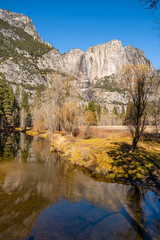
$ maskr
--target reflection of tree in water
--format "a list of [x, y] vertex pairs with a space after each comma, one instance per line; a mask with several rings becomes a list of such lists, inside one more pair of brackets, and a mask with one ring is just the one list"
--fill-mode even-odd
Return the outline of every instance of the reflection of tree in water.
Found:
[[[53, 225], [55, 236], [59, 236], [59, 239], [79, 239], [96, 239], [111, 239], [151, 239], [143, 225], [143, 214], [141, 204], [145, 196], [147, 191], [142, 188], [131, 186], [101, 182], [91, 178], [77, 169], [67, 163], [62, 161], [58, 155], [54, 154], [50, 154], [48, 142], [43, 140], [35, 140], [27, 139], [24, 134], [20, 134], [20, 147], [14, 164], [10, 163], [1, 162], [0, 171], [4, 173], [4, 181], [0, 180], [3, 184], [0, 193], [0, 239], [7, 240], [21, 238], [27, 236], [30, 231], [31, 236], [24, 239], [32, 239], [40, 232], [41, 228], [46, 231], [46, 240], [48, 235], [49, 227], [51, 228], [51, 233], [53, 233]], [[49, 220], [49, 226], [45, 226], [45, 220], [42, 210], [51, 205], [49, 216], [51, 215], [52, 225]], [[36, 225], [38, 214], [42, 221], [38, 224], [34, 235], [30, 228]], [[23, 164], [24, 160], [29, 164]], [[58, 239], [56, 237], [48, 239]]]
[[33, 142], [33, 146], [32, 144], [34, 151], [34, 159], [35, 157], [36, 161], [41, 162], [48, 162], [49, 160], [49, 155], [50, 157], [49, 150], [49, 142], [45, 140], [41, 139], [34, 139]]
[[1, 158], [8, 161], [14, 161], [15, 159], [15, 158], [21, 161], [25, 162], [27, 161], [29, 157], [29, 153], [32, 141], [32, 137], [30, 136], [25, 135], [27, 134], [16, 132], [8, 133], [4, 132], [0, 132], [0, 158]]
[[15, 157], [19, 148], [19, 134], [18, 132], [14, 133], [7, 133], [1, 132], [0, 135], [0, 157], [4, 157], [2, 158], [9, 160], [13, 160]]
[[32, 137], [23, 133], [20, 133], [20, 144], [19, 142], [20, 148], [20, 152], [18, 156], [18, 160], [21, 162], [27, 162], [30, 156], [30, 150], [32, 141]]
[[42, 197], [37, 195], [36, 192], [36, 188], [28, 189], [31, 187], [29, 186], [24, 186], [24, 187], [23, 191], [17, 188], [10, 192], [4, 192], [6, 191], [1, 192], [0, 197], [0, 239], [8, 240], [15, 239], [22, 237], [21, 238], [28, 234], [28, 233], [32, 228], [38, 215], [39, 215], [42, 209], [46, 208], [49, 204], [47, 200]]
[[[144, 218], [142, 208], [141, 206], [142, 200], [143, 202], [148, 191], [147, 189], [140, 187], [136, 186], [132, 186], [128, 191], [126, 199], [126, 202], [128, 211], [125, 212], [126, 217], [135, 231], [134, 232], [134, 239], [151, 239], [151, 237], [149, 233], [147, 232], [146, 231], [144, 224]], [[128, 231], [128, 235], [133, 237], [133, 231], [131, 227]]]
[[33, 150], [33, 155], [32, 157], [38, 162], [48, 164], [55, 163], [55, 165], [59, 165], [61, 161], [60, 162], [61, 157], [58, 155], [54, 153], [52, 155], [50, 152], [50, 143], [44, 139], [34, 139], [33, 142], [32, 146], [34, 151]]

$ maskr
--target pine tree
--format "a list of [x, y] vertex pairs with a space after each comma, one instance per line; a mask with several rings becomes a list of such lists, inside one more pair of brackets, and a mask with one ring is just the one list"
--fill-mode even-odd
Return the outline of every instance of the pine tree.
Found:
[[96, 112], [96, 108], [93, 100], [91, 100], [90, 102], [89, 100], [88, 106], [88, 110], [89, 110], [95, 113]]
[[4, 88], [4, 76], [0, 74], [0, 128], [3, 124], [4, 120], [4, 116], [3, 103]]
[[14, 110], [13, 114], [13, 118], [14, 126], [19, 126], [20, 120], [20, 110], [19, 106], [20, 98], [19, 86], [18, 84], [14, 95], [14, 97], [13, 110]]
[[14, 112], [17, 108], [17, 104], [16, 106], [15, 101], [14, 93], [12, 88], [7, 82], [4, 75], [2, 74], [0, 74], [0, 125], [2, 128], [11, 127], [9, 126], [14, 126]]
[[25, 129], [28, 124], [29, 118], [30, 118], [29, 107], [28, 95], [24, 89], [22, 92], [22, 100], [20, 110], [21, 108], [20, 115], [20, 124], [21, 128]]
[[22, 98], [21, 109], [26, 109], [24, 110], [28, 113], [29, 112], [29, 108], [28, 95], [24, 89], [22, 92]]
[[16, 88], [15, 94], [15, 98], [18, 105], [20, 101], [20, 90], [19, 83]]
[[98, 124], [97, 123], [97, 121], [96, 108], [93, 100], [92, 100], [90, 101], [89, 101], [87, 109], [87, 111], [91, 111], [94, 115], [95, 123], [94, 125]]
[[122, 106], [122, 116], [126, 115], [125, 114], [125, 109], [123, 104]]
[[6, 88], [5, 88], [6, 90], [4, 94], [3, 101], [3, 105], [4, 113], [6, 117], [8, 125], [10, 125], [11, 127], [12, 123], [12, 116], [14, 108], [14, 95], [12, 87], [11, 87], [7, 84], [6, 83]]
[[99, 103], [96, 107], [97, 114], [99, 119], [100, 120], [102, 109], [100, 104]]
[[117, 115], [118, 117], [118, 112], [116, 107], [114, 105], [113, 111], [112, 109], [112, 114]]

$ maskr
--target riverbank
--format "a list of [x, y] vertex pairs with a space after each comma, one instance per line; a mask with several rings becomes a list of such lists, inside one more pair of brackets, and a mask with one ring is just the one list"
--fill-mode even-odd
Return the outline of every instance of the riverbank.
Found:
[[[136, 149], [133, 153], [129, 153], [130, 147], [132, 142], [132, 138], [128, 133], [124, 132], [111, 134], [111, 132], [104, 138], [98, 138], [82, 139], [68, 135], [58, 132], [53, 135], [47, 135], [47, 133], [42, 133], [37, 136], [43, 138], [47, 138], [51, 140], [51, 145], [50, 149], [52, 153], [55, 151], [62, 155], [65, 159], [71, 163], [76, 166], [82, 167], [88, 171], [93, 175], [104, 180], [119, 181], [131, 182], [131, 183], [154, 187], [159, 188], [160, 180], [160, 141], [152, 136], [154, 135], [146, 134], [140, 141]], [[31, 136], [37, 134], [33, 132], [29, 132]]]
[[56, 151], [58, 152], [73, 164], [84, 168], [94, 175], [105, 179], [130, 181], [134, 183], [139, 184], [155, 187], [159, 187], [160, 179], [160, 144], [158, 141], [152, 140], [147, 136], [140, 141], [137, 148], [133, 153], [129, 153], [130, 147], [132, 142], [132, 138], [126, 135], [112, 136], [105, 138], [78, 139], [70, 136], [64, 136], [60, 134], [56, 134], [52, 137], [51, 146], [51, 151]]
[[[13, 134], [3, 137], [4, 141], [1, 145], [0, 158], [0, 203], [1, 220], [0, 239], [10, 240], [13, 239], [29, 239], [33, 232], [37, 239], [41, 239], [41, 236], [50, 239], [58, 238], [63, 239], [67, 236], [67, 239], [74, 240], [78, 235], [77, 239], [84, 239], [91, 240], [99, 238], [104, 239], [109, 238], [114, 234], [115, 239], [129, 239], [132, 233], [133, 239], [137, 239], [137, 229], [141, 229], [141, 233], [140, 239], [147, 239], [147, 232], [150, 238], [157, 239], [160, 234], [159, 224], [160, 204], [160, 194], [157, 189], [153, 189], [129, 184], [125, 184], [123, 181], [90, 177], [94, 175], [84, 168], [69, 163], [67, 158], [61, 157], [59, 153], [50, 154], [50, 142], [43, 138], [35, 137], [33, 138], [23, 133], [14, 132]], [[78, 139], [73, 139], [67, 136], [65, 137], [74, 144]], [[109, 232], [107, 236], [106, 226], [109, 226]], [[118, 230], [115, 236], [114, 229]], [[47, 235], [50, 229], [51, 234]], [[67, 230], [62, 232], [62, 228]], [[44, 233], [44, 224], [46, 230]], [[81, 233], [84, 228], [84, 234]], [[57, 235], [53, 233], [54, 229]], [[40, 233], [38, 229], [42, 229]], [[25, 226], [25, 231], [22, 230]], [[67, 231], [70, 231], [70, 236]], [[115, 222], [117, 225], [115, 229]]]

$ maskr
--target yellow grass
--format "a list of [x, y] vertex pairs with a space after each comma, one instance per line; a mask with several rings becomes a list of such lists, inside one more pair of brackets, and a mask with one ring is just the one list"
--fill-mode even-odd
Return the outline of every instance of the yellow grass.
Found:
[[104, 138], [78, 139], [57, 134], [55, 134], [51, 144], [51, 150], [56, 150], [61, 152], [65, 157], [70, 160], [72, 164], [78, 165], [86, 168], [92, 172], [92, 173], [100, 175], [106, 178], [129, 179], [133, 180], [140, 179], [145, 179], [151, 176], [160, 176], [160, 143], [152, 141], [148, 141], [144, 140], [139, 142], [138, 147], [134, 153], [129, 153], [131, 142], [132, 144], [132, 137], [124, 135], [111, 136]]
[[26, 134], [32, 136], [39, 136], [37, 137], [42, 138], [49, 139], [50, 137], [49, 133], [47, 131], [41, 132], [37, 131], [33, 129], [26, 131]]

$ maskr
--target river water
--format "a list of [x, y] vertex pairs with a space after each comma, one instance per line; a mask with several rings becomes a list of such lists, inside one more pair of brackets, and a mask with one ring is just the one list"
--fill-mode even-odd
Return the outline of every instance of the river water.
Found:
[[21, 133], [6, 135], [0, 134], [0, 239], [5, 240], [103, 240], [116, 239], [120, 240], [129, 239], [160, 239], [160, 197], [150, 190], [140, 187], [115, 183], [109, 183], [101, 182], [89, 176], [85, 173], [62, 160], [58, 155], [49, 153], [49, 145], [48, 141], [32, 139]]

